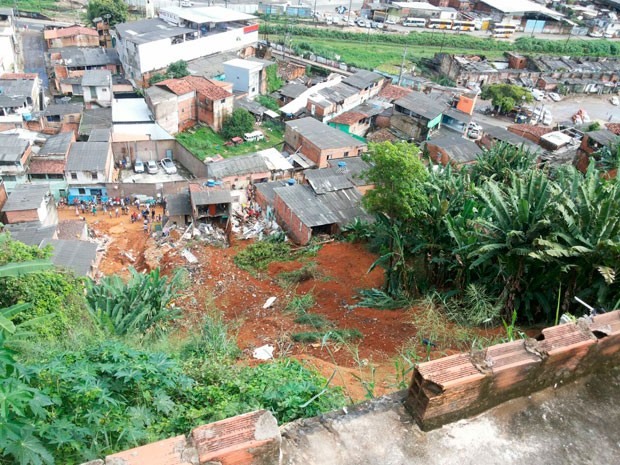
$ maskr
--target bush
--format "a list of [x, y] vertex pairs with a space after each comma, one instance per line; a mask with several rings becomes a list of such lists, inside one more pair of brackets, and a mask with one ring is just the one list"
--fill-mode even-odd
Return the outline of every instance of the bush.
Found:
[[235, 137], [242, 137], [245, 133], [252, 132], [255, 121], [253, 116], [246, 110], [242, 108], [239, 108], [234, 110], [232, 114], [225, 119], [222, 125], [221, 135], [225, 138], [228, 139]]
[[265, 95], [261, 95], [256, 98], [257, 102], [267, 108], [274, 111], [279, 112], [279, 108], [280, 108], [276, 100], [272, 97]]
[[235, 264], [240, 268], [252, 272], [265, 269], [269, 263], [276, 261], [292, 260], [294, 258], [291, 252], [289, 244], [284, 242], [278, 242], [258, 241], [248, 246], [234, 257]]

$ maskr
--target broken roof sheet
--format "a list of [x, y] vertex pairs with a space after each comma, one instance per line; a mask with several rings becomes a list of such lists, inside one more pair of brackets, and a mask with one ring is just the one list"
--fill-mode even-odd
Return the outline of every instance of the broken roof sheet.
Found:
[[620, 137], [616, 136], [614, 133], [607, 129], [600, 129], [595, 131], [587, 132], [588, 137], [597, 143], [606, 146], [610, 146], [615, 143], [620, 143]]
[[366, 144], [341, 131], [326, 125], [311, 117], [306, 117], [297, 120], [287, 121], [286, 125], [316, 146], [322, 150], [350, 147], [361, 147]]
[[42, 226], [41, 222], [37, 221], [29, 222], [3, 225], [5, 229], [10, 232], [12, 239], [19, 241], [27, 245], [41, 247], [45, 240], [50, 240], [54, 237], [56, 230], [56, 226]]
[[262, 150], [256, 153], [263, 157], [268, 168], [272, 171], [283, 171], [292, 170], [293, 168], [292, 164], [283, 156], [281, 152], [274, 148], [267, 148], [269, 149]]
[[252, 154], [232, 157], [219, 161], [207, 164], [207, 169], [208, 177], [216, 179], [220, 179], [232, 176], [241, 176], [249, 174], [269, 172], [270, 170], [263, 156], [257, 153]]
[[354, 187], [352, 183], [343, 172], [339, 172], [337, 168], [326, 168], [324, 169], [306, 170], [304, 173], [306, 179], [317, 195], [325, 193]]
[[190, 195], [191, 201], [193, 205], [200, 205], [223, 204], [232, 202], [232, 196], [230, 190], [222, 189], [194, 190], [190, 189]]
[[187, 191], [175, 194], [171, 194], [166, 197], [166, 209], [169, 216], [180, 216], [191, 215], [192, 213], [191, 203], [189, 191]]

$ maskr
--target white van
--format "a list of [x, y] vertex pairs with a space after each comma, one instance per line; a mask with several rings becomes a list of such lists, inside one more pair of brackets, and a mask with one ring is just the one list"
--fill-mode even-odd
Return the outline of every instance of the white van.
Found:
[[244, 140], [248, 142], [255, 142], [260, 141], [264, 139], [264, 135], [261, 131], [257, 130], [250, 133], [245, 133], [244, 136]]
[[536, 101], [540, 101], [544, 99], [545, 95], [545, 92], [537, 89], [532, 89], [531, 93], [533, 97]]

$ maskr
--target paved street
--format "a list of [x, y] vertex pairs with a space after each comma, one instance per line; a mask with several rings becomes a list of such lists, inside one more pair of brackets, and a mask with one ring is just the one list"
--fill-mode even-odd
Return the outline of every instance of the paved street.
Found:
[[49, 87], [49, 82], [45, 66], [45, 44], [43, 38], [43, 32], [29, 29], [21, 31], [22, 54], [24, 66], [24, 71], [28, 73], [38, 73], [42, 81], [44, 89]]

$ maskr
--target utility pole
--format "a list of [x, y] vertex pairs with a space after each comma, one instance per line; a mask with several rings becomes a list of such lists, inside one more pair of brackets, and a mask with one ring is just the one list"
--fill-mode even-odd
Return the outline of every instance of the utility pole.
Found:
[[350, 19], [352, 3], [352, 0], [350, 0], [349, 5], [347, 20], [347, 23], [349, 23]]
[[405, 47], [404, 50], [401, 64], [398, 81], [398, 85], [400, 86], [402, 81], [404, 70], [406, 54], [407, 54], [407, 47]]

